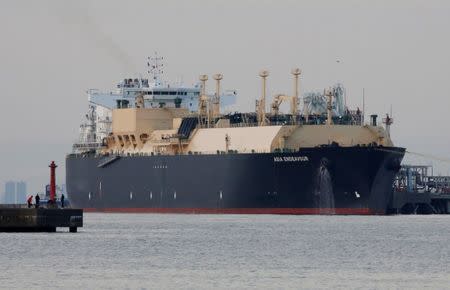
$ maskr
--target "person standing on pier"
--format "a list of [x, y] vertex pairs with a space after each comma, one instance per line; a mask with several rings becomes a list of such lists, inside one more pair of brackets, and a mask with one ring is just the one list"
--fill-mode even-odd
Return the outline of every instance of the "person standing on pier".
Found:
[[62, 192], [61, 199], [61, 207], [64, 208], [64, 204], [65, 198], [64, 194]]
[[35, 199], [35, 208], [39, 208], [40, 200], [40, 198], [38, 194], [36, 194]]
[[32, 201], [33, 197], [34, 196], [30, 195], [27, 200], [28, 209], [29, 208], [33, 207], [32, 206]]

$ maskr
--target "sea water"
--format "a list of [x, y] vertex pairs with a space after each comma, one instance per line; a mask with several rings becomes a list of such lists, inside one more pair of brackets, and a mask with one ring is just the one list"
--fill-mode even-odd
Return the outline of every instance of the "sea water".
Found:
[[359, 289], [413, 288], [450, 289], [450, 216], [291, 216], [269, 215], [208, 215], [132, 214], [84, 214], [85, 226], [76, 233], [69, 233], [67, 229], [62, 229], [55, 233], [0, 233], [0, 289], [8, 289], [174, 289]]

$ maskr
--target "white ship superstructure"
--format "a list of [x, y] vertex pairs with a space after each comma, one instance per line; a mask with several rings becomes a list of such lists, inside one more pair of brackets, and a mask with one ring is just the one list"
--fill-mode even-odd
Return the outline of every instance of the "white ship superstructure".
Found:
[[[198, 108], [199, 98], [201, 91], [201, 84], [198, 82], [190, 86], [186, 86], [181, 83], [172, 83], [166, 82], [161, 79], [163, 72], [162, 57], [155, 56], [149, 58], [148, 67], [151, 78], [127, 78], [118, 83], [115, 90], [106, 92], [95, 89], [91, 89], [87, 91], [89, 108], [84, 120], [80, 126], [80, 133], [78, 141], [74, 143], [73, 148], [74, 153], [79, 153], [99, 149], [105, 145], [105, 140], [112, 132], [112, 110], [118, 108], [134, 108], [138, 107], [153, 108], [184, 108], [191, 112], [196, 112]], [[225, 112], [236, 102], [237, 95], [235, 90], [226, 90], [221, 94], [220, 101], [221, 111]], [[208, 95], [211, 100], [214, 94]], [[135, 100], [141, 99], [140, 103]]]

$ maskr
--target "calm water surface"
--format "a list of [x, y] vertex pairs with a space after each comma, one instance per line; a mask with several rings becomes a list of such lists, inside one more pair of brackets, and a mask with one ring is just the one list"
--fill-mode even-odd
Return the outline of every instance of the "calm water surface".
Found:
[[265, 288], [269, 289], [304, 288], [364, 289], [409, 288], [450, 289], [450, 216], [389, 216], [385, 217], [343, 216], [287, 216], [265, 215], [167, 215], [145, 214], [85, 214], [85, 227], [73, 234], [64, 231], [57, 233], [0, 233], [0, 289], [64, 288], [93, 289], [105, 288], [154, 289], [183, 288], [192, 289]]

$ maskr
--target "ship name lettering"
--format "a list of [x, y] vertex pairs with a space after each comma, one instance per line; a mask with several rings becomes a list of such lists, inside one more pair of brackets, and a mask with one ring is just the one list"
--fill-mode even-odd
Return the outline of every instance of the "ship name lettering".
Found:
[[274, 162], [305, 162], [309, 161], [308, 157], [306, 156], [283, 156], [281, 157], [279, 156], [275, 157], [274, 158]]

